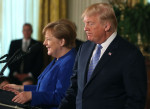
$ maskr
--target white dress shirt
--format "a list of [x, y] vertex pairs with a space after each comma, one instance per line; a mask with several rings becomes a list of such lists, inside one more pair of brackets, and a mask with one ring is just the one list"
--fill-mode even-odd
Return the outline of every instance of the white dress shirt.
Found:
[[28, 47], [29, 47], [31, 40], [32, 39], [25, 40], [27, 39], [23, 39], [22, 42], [22, 49], [25, 53], [26, 52]]
[[[100, 59], [110, 44], [114, 39], [116, 37], [117, 33], [118, 32], [114, 32], [106, 41], [101, 44], [102, 47], [101, 52], [99, 59], [100, 61]], [[92, 58], [96, 51], [98, 44], [96, 45], [91, 58]]]

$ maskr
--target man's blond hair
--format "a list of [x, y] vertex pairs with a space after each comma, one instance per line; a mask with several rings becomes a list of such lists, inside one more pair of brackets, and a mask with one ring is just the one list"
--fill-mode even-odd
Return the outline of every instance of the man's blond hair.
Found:
[[118, 30], [117, 29], [117, 23], [118, 25], [117, 20], [115, 14], [115, 13], [112, 6], [110, 4], [106, 3], [98, 3], [94, 4], [85, 9], [85, 10], [82, 15], [82, 19], [83, 18], [86, 16], [88, 16], [99, 15], [100, 21], [103, 22], [107, 21], [111, 23], [111, 29], [114, 31]]

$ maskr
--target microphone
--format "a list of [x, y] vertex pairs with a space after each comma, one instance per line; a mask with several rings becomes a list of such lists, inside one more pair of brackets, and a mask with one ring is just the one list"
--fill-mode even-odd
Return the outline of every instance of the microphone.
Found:
[[19, 49], [12, 55], [14, 56], [10, 57], [5, 65], [2, 69], [0, 73], [0, 76], [3, 75], [4, 70], [6, 69], [8, 65], [12, 62], [15, 56], [20, 52], [21, 52], [21, 49]]
[[8, 57], [8, 54], [3, 55], [1, 58], [0, 56], [0, 60], [6, 57]]
[[[8, 57], [8, 54], [6, 54], [1, 57], [0, 58], [1, 61], [0, 62], [0, 63], [4, 63], [8, 61], [7, 60], [6, 58], [5, 60], [3, 58]], [[1, 59], [3, 59], [2, 61]]]
[[7, 62], [7, 59], [5, 60], [0, 61], [0, 63], [3, 63]]
[[[19, 60], [32, 52], [35, 52], [37, 47], [38, 45], [39, 47], [39, 43], [36, 43], [30, 47], [27, 52], [21, 52], [21, 49], [19, 49], [15, 52], [11, 58], [9, 58], [9, 59], [5, 65], [2, 69], [0, 73], [0, 76], [3, 75], [4, 70], [8, 67], [7, 66]], [[21, 53], [18, 55], [18, 54], [20, 51]]]
[[31, 52], [35, 52], [36, 48], [39, 44], [40, 43], [35, 43], [37, 44], [32, 45], [28, 50], [27, 52], [23, 52], [16, 56], [15, 57], [10, 64], [11, 64], [23, 58], [27, 55], [31, 53]]

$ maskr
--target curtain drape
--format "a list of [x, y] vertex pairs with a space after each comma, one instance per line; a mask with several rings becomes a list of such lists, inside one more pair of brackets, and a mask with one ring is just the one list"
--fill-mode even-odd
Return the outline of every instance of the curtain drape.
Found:
[[44, 39], [43, 34], [42, 36], [42, 31], [44, 27], [45, 26], [49, 23], [53, 21], [55, 21], [62, 18], [66, 18], [66, 0], [40, 0], [40, 4], [39, 17], [39, 31], [38, 36], [39, 40], [43, 41]]
[[[44, 36], [42, 35], [42, 31], [44, 27], [45, 26], [49, 23], [53, 21], [57, 21], [59, 19], [66, 18], [66, 4], [67, 6], [66, 0], [40, 0], [40, 4], [39, 17], [39, 25], [38, 38], [40, 41], [44, 41]], [[44, 49], [44, 67], [46, 67], [48, 63], [52, 60], [52, 57], [51, 57], [47, 55], [47, 51], [45, 47]]]

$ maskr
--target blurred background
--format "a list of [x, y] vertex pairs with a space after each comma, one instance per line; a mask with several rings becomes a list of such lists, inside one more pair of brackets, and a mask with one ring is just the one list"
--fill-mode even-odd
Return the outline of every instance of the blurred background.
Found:
[[[41, 41], [45, 40], [44, 39], [42, 32], [43, 27], [50, 22], [55, 21], [62, 18], [66, 18], [70, 20], [76, 24], [77, 30], [77, 39], [81, 40], [82, 41], [86, 41], [86, 37], [83, 29], [84, 27], [83, 20], [82, 22], [81, 16], [84, 9], [88, 6], [94, 3], [103, 2], [108, 2], [112, 4], [114, 8], [118, 21], [118, 33], [123, 37], [138, 47], [141, 51], [145, 57], [146, 61], [147, 70], [149, 79], [150, 74], [150, 0], [0, 0], [0, 57], [8, 53], [10, 42], [15, 39], [19, 39], [23, 37], [22, 34], [22, 27], [24, 23], [31, 23], [33, 27], [33, 31], [32, 38]], [[9, 72], [7, 68], [4, 73], [5, 76], [7, 76]], [[0, 70], [2, 69], [5, 64], [0, 63]], [[150, 109], [149, 102], [146, 109]], [[50, 62], [50, 59], [46, 58], [48, 59], [44, 61]], [[148, 78], [148, 85], [150, 86], [150, 84], [149, 80]], [[150, 93], [148, 93], [148, 98], [149, 100]]]

